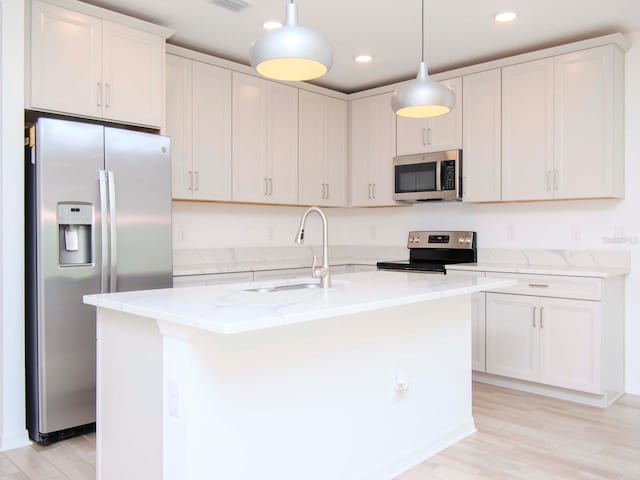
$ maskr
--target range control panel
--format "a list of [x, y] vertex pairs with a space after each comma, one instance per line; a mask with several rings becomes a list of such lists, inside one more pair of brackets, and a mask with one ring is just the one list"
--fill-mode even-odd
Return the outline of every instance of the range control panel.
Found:
[[467, 231], [413, 231], [409, 233], [408, 242], [408, 248], [412, 249], [419, 248], [427, 248], [432, 249], [436, 248], [447, 249], [474, 249], [476, 246], [476, 236], [475, 232]]

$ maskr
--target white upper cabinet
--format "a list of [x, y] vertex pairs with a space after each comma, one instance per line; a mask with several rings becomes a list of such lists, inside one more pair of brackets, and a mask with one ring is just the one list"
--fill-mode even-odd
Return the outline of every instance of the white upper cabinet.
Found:
[[463, 161], [462, 165], [463, 179], [463, 201], [485, 202], [501, 200], [501, 134], [500, 130], [501, 120], [501, 69], [497, 69], [466, 76], [463, 79], [464, 105], [463, 128]]
[[351, 205], [356, 206], [372, 206], [395, 205], [393, 198], [394, 188], [394, 177], [393, 160], [396, 147], [395, 136], [396, 117], [391, 107], [391, 94], [383, 94], [357, 99], [351, 102]]
[[446, 115], [425, 119], [412, 119], [398, 116], [397, 123], [397, 155], [417, 154], [422, 153], [456, 149], [462, 148], [462, 117], [463, 107], [462, 78], [458, 77], [440, 82], [455, 92], [456, 100], [454, 108]]
[[233, 72], [233, 140], [232, 144], [233, 158], [233, 188], [232, 197], [234, 201], [269, 203], [298, 204], [298, 89], [248, 75]]
[[29, 108], [46, 110], [81, 116], [99, 118], [120, 122], [158, 127], [162, 126], [164, 107], [163, 96], [164, 74], [164, 38], [160, 36], [35, 0], [32, 2], [31, 33], [31, 80]]
[[200, 62], [193, 62], [193, 90], [192, 94], [193, 116], [192, 148], [194, 180], [193, 195], [194, 199], [211, 200], [231, 200], [232, 151], [231, 144], [231, 111], [232, 90], [231, 72], [227, 70]]
[[129, 122], [144, 125], [161, 125], [163, 117], [163, 87], [164, 39], [152, 34], [103, 20], [103, 69], [104, 99], [103, 118], [121, 122]]
[[172, 189], [172, 197], [176, 199], [193, 199], [193, 160], [192, 125], [193, 117], [192, 94], [193, 90], [192, 79], [192, 61], [178, 56], [166, 55], [166, 134], [171, 137]]
[[555, 74], [555, 198], [624, 197], [624, 77], [623, 54], [617, 46], [609, 45], [559, 56], [554, 59]]
[[346, 188], [347, 170], [347, 105], [345, 101], [305, 91], [299, 91], [299, 123], [300, 127], [299, 138], [299, 193], [300, 204], [326, 206], [345, 206], [347, 202]]
[[503, 68], [502, 73], [502, 200], [532, 200], [553, 198], [554, 132], [553, 112], [554, 106], [554, 60], [549, 58]]
[[31, 54], [31, 104], [33, 108], [73, 113], [81, 116], [98, 117], [102, 116], [102, 23], [100, 19], [35, 0], [32, 5]]
[[199, 62], [195, 62], [178, 56], [167, 55], [167, 134], [172, 138], [172, 186], [173, 198], [180, 199], [219, 200], [231, 200], [231, 71]]

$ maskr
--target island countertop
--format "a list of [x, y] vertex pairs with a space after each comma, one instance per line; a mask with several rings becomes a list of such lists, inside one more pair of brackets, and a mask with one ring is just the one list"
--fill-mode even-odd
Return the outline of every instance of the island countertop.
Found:
[[344, 315], [433, 300], [511, 286], [516, 281], [493, 278], [453, 278], [442, 275], [432, 275], [417, 273], [374, 271], [333, 276], [333, 286], [329, 289], [315, 288], [269, 292], [246, 291], [255, 288], [298, 284], [305, 280], [300, 279], [140, 291], [92, 295], [84, 296], [84, 303], [104, 308], [222, 334], [232, 334], [319, 320]]

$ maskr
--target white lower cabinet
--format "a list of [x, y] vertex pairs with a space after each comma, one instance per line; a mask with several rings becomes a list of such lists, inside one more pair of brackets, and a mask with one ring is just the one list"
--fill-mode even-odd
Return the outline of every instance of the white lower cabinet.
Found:
[[601, 359], [601, 303], [596, 301], [565, 299], [494, 293], [487, 293], [486, 366], [487, 373], [597, 394], [602, 393], [600, 369]]
[[601, 304], [598, 302], [562, 299], [540, 299], [540, 320], [539, 331], [540, 341], [539, 378], [542, 383], [598, 394], [601, 390], [600, 370], [601, 360]]
[[482, 372], [486, 371], [486, 350], [485, 346], [486, 330], [486, 295], [483, 291], [471, 294], [472, 320], [472, 370]]
[[487, 297], [486, 348], [486, 372], [531, 381], [538, 381], [538, 375], [539, 337], [537, 327], [537, 314], [539, 299], [535, 297], [489, 293]]

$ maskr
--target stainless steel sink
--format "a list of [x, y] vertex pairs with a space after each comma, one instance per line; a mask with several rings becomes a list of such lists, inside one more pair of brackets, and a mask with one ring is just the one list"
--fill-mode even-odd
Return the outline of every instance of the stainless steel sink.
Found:
[[283, 285], [275, 286], [268, 286], [256, 288], [248, 289], [244, 291], [263, 293], [285, 291], [303, 289], [319, 288], [321, 283], [302, 283], [300, 284]]

